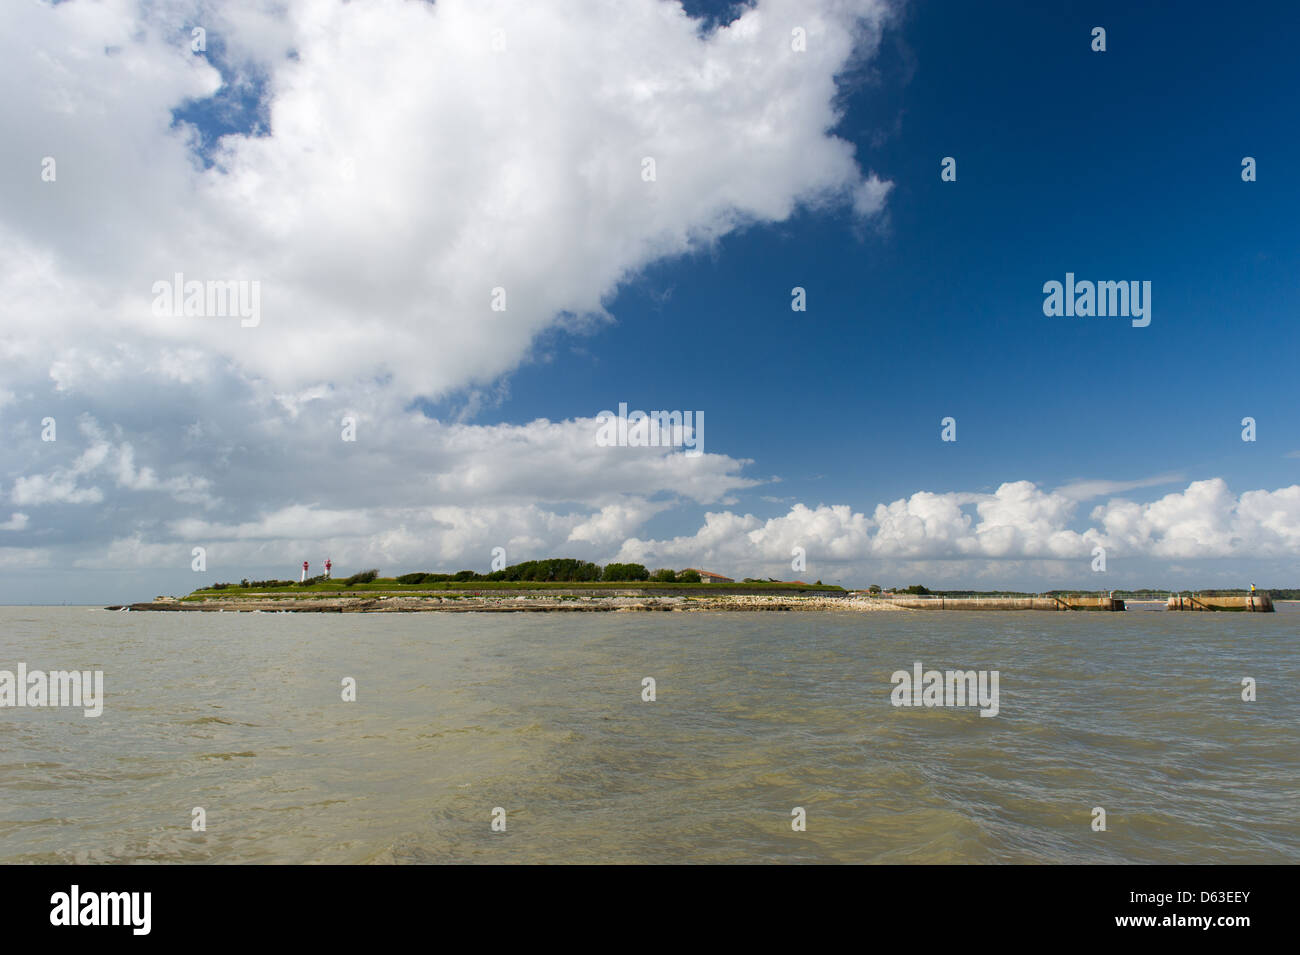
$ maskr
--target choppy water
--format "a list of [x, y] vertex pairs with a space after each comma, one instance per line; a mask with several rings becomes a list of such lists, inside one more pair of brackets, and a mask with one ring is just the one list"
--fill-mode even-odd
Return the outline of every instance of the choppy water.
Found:
[[[807, 613], [438, 615], [121, 614], [77, 608], [0, 608], [0, 667], [103, 669], [107, 700], [103, 717], [87, 720], [79, 710], [0, 709], [0, 862], [1177, 862], [1295, 862], [1300, 860], [1299, 638], [1296, 614]], [[1000, 670], [1001, 715], [982, 719], [975, 709], [903, 709], [890, 706], [890, 674], [919, 660], [927, 667]], [[1240, 701], [1244, 676], [1258, 680], [1258, 702]], [[357, 679], [358, 702], [341, 701], [341, 678]], [[657, 680], [657, 702], [641, 702], [641, 679]], [[207, 810], [207, 833], [189, 829], [195, 806]], [[807, 809], [807, 832], [790, 830], [795, 805]], [[1106, 833], [1089, 828], [1096, 805], [1108, 811]], [[507, 831], [490, 831], [492, 810], [506, 808]]]

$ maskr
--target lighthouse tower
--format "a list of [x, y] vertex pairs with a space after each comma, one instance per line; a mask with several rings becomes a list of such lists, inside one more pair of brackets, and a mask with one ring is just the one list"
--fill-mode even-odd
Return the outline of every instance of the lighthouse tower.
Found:
[[327, 558], [324, 565], [325, 567], [325, 577], [329, 580], [332, 564], [331, 560]]
[[308, 561], [304, 561], [302, 567], [302, 571], [301, 582], [305, 583], [307, 577], [309, 566]]

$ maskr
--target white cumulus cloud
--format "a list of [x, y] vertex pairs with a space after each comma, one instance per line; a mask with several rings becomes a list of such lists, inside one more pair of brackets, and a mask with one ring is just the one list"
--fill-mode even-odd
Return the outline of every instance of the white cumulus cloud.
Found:
[[[223, 356], [284, 393], [323, 383], [345, 388], [381, 379], [401, 396], [440, 395], [491, 382], [515, 367], [547, 327], [608, 318], [605, 303], [621, 284], [653, 262], [695, 251], [746, 225], [786, 220], [800, 205], [841, 204], [869, 217], [882, 210], [890, 185], [861, 167], [851, 144], [829, 132], [837, 124], [835, 77], [851, 60], [872, 53], [889, 10], [884, 0], [762, 0], [712, 31], [666, 0], [547, 4], [502, 0], [246, 3], [104, 3], [7, 4], [0, 8], [0, 89], [36, 91], [0, 101], [0, 296], [28, 318], [9, 347], [14, 355], [45, 363], [62, 389], [92, 388], [94, 378], [122, 378], [146, 364], [183, 379], [198, 362], [186, 350]], [[261, 324], [243, 329], [237, 317], [155, 317], [153, 285], [180, 274], [188, 281], [259, 281]], [[196, 128], [174, 121], [174, 110], [217, 94], [223, 83], [262, 97], [264, 124], [223, 137], [203, 166]], [[209, 51], [191, 51], [190, 28], [202, 23]], [[39, 178], [46, 155], [58, 163], [55, 182]], [[794, 27], [807, 31], [807, 50], [792, 50]], [[504, 311], [492, 309], [495, 289], [503, 290]]]

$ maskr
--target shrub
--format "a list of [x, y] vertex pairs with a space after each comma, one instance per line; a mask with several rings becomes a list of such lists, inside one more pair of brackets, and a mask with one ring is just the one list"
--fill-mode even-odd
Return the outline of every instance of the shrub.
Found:
[[350, 586], [360, 583], [368, 583], [372, 582], [377, 578], [379, 573], [378, 569], [370, 569], [358, 573], [346, 578], [343, 582], [345, 586]]
[[692, 570], [685, 570], [679, 576], [679, 581], [686, 583], [701, 583], [702, 579], [698, 571]]
[[677, 578], [676, 572], [670, 569], [664, 568], [655, 571], [652, 577], [653, 580], [659, 582], [675, 582]]
[[410, 585], [423, 583], [431, 575], [421, 572], [415, 572], [401, 575], [396, 578], [397, 582], [401, 584], [406, 584]]

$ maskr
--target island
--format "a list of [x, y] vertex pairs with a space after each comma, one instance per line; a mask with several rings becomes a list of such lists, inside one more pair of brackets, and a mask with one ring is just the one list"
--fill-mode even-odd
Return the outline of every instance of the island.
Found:
[[1162, 604], [1166, 610], [1274, 612], [1273, 597], [1290, 598], [1293, 592], [1245, 591], [1058, 591], [1036, 594], [1013, 592], [933, 591], [919, 584], [886, 590], [876, 585], [855, 591], [830, 583], [747, 578], [740, 581], [698, 568], [649, 570], [637, 563], [596, 564], [572, 558], [550, 558], [508, 566], [485, 574], [467, 569], [453, 573], [417, 572], [382, 578], [374, 568], [337, 580], [326, 574], [308, 578], [306, 561], [299, 581], [275, 579], [214, 583], [182, 597], [158, 596], [152, 602], [109, 606], [112, 611], [210, 612], [540, 612], [743, 611], [885, 611], [900, 612], [1018, 610], [1069, 612], [1124, 612], [1129, 603]]

